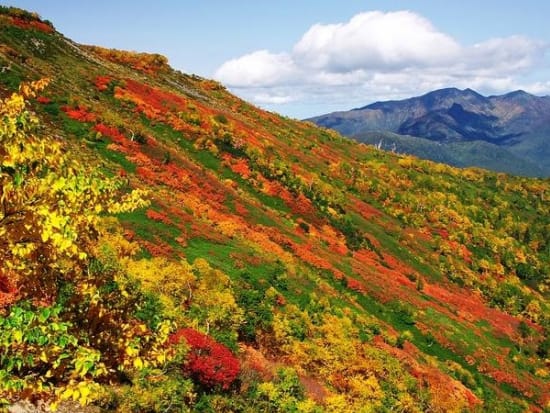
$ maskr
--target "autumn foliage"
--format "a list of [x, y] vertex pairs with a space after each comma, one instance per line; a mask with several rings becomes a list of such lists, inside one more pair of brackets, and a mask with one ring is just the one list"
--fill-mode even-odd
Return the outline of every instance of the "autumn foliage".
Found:
[[29, 12], [25, 10], [14, 7], [10, 7], [0, 6], [0, 18], [6, 18], [10, 24], [26, 30], [36, 30], [45, 33], [53, 33], [55, 29], [51, 23], [47, 21], [43, 21], [38, 14]]
[[[102, 212], [112, 214], [127, 212], [146, 205], [142, 190], [119, 193], [120, 183], [88, 171], [85, 166], [67, 156], [61, 142], [49, 136], [39, 135], [39, 120], [26, 106], [48, 83], [48, 79], [20, 85], [20, 91], [0, 101], [0, 195], [2, 208], [0, 214], [0, 342], [3, 350], [0, 362], [0, 406], [20, 398], [22, 394], [36, 394], [51, 401], [54, 406], [57, 401], [71, 398], [85, 404], [91, 402], [90, 393], [97, 391], [99, 381], [108, 379], [115, 367], [120, 369], [153, 365], [160, 359], [148, 360], [155, 342], [145, 326], [131, 316], [140, 297], [121, 292], [118, 287], [108, 293], [99, 291], [106, 284], [114, 282], [114, 277], [124, 275], [103, 266], [98, 248]], [[169, 328], [158, 334], [159, 342], [167, 340]], [[59, 300], [62, 287], [68, 288], [62, 306]], [[77, 324], [80, 331], [74, 336], [71, 328]], [[140, 343], [140, 337], [150, 336], [145, 342]], [[149, 353], [144, 354], [144, 344]]]
[[12, 23], [17, 26], [26, 29], [33, 29], [41, 31], [47, 33], [51, 33], [54, 29], [49, 25], [43, 22], [34, 20], [27, 20], [20, 18], [13, 18]]
[[[51, 53], [41, 55], [10, 34], [45, 37], [50, 35], [0, 24], [6, 58], [30, 79], [42, 71], [56, 76], [44, 96], [2, 100], [0, 236], [0, 344], [10, 355], [0, 357], [0, 386], [28, 380], [26, 393], [7, 389], [9, 401], [33, 391], [50, 401], [69, 397], [88, 403], [101, 387], [117, 394], [104, 403], [120, 411], [354, 412], [359, 411], [541, 411], [548, 403], [550, 309], [547, 294], [550, 283], [549, 182], [501, 175], [479, 170], [463, 170], [389, 153], [345, 139], [336, 133], [260, 110], [232, 95], [219, 83], [175, 71], [155, 55], [67, 45], [61, 36], [50, 36]], [[0, 81], [6, 86], [24, 74], [7, 71]], [[149, 205], [130, 195], [137, 189], [151, 201]], [[22, 55], [32, 56], [32, 64], [22, 63]]]
[[222, 389], [227, 390], [238, 376], [240, 369], [240, 365], [238, 360], [227, 347], [217, 342], [208, 336], [193, 329], [189, 328], [185, 328], [179, 330], [170, 337], [170, 343], [174, 344], [179, 342], [184, 339], [189, 347], [189, 352], [184, 366], [185, 370], [205, 386], [211, 388], [221, 387]]
[[136, 70], [149, 74], [154, 74], [160, 71], [168, 70], [168, 62], [167, 58], [159, 54], [142, 53], [113, 49], [109, 49], [96, 46], [88, 46], [87, 48], [94, 53], [103, 58], [110, 61], [128, 66]]
[[62, 106], [61, 109], [71, 118], [79, 121], [86, 122], [92, 122], [96, 120], [96, 115], [90, 112], [87, 108], [80, 106], [73, 107], [67, 106]]

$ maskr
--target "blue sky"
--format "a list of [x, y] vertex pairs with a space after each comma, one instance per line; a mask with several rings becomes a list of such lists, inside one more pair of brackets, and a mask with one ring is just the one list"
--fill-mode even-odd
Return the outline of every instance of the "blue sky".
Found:
[[77, 42], [115, 48], [162, 53], [167, 56], [172, 66], [185, 72], [218, 79], [238, 95], [262, 107], [297, 118], [361, 106], [377, 100], [397, 99], [425, 93], [436, 88], [455, 86], [461, 88], [470, 87], [486, 94], [497, 94], [520, 88], [539, 95], [550, 93], [549, 58], [550, 27], [546, 20], [550, 13], [550, 2], [538, 0], [384, 1], [313, 1], [307, 0], [249, 1], [205, 0], [186, 1], [98, 0], [88, 1], [39, 0], [0, 0], [0, 4], [15, 6], [38, 12], [43, 18], [51, 20], [59, 31]]

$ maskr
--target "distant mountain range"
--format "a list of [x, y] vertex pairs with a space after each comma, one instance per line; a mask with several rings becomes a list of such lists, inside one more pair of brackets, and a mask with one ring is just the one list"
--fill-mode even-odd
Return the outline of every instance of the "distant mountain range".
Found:
[[341, 133], [366, 143], [376, 144], [380, 147], [462, 167], [475, 166], [519, 175], [540, 176], [550, 176], [550, 96], [538, 97], [520, 90], [503, 95], [486, 97], [470, 89], [447, 88], [434, 91], [421, 96], [398, 101], [377, 102], [366, 106], [348, 111], [336, 112], [308, 119], [321, 126], [334, 129]]

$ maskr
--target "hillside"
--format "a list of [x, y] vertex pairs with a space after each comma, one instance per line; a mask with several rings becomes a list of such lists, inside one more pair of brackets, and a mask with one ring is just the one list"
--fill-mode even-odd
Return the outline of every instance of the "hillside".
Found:
[[0, 185], [0, 408], [22, 399], [59, 404], [71, 399], [109, 411], [300, 412], [366, 412], [370, 411], [435, 412], [490, 411], [508, 412], [543, 411], [550, 403], [549, 339], [550, 236], [550, 182], [472, 169], [461, 169], [388, 152], [347, 139], [329, 130], [260, 110], [232, 95], [221, 84], [172, 69], [164, 56], [79, 45], [56, 32], [52, 24], [22, 10], [0, 7]]
[[[550, 133], [550, 97], [537, 97], [522, 91], [516, 91], [500, 96], [485, 97], [470, 89], [462, 90], [451, 88], [434, 91], [422, 96], [399, 101], [377, 102], [364, 107], [345, 112], [337, 112], [310, 119], [317, 124], [334, 129], [365, 143], [378, 143], [382, 138], [399, 152], [412, 154], [429, 160], [442, 161], [437, 157], [438, 147], [445, 153], [444, 162], [454, 166], [476, 166], [514, 174], [533, 176], [550, 176], [548, 144]], [[401, 136], [384, 136], [383, 132], [390, 132]], [[458, 145], [458, 155], [452, 155]], [[501, 158], [502, 162], [495, 162], [493, 158]], [[409, 135], [419, 139], [407, 139]]]

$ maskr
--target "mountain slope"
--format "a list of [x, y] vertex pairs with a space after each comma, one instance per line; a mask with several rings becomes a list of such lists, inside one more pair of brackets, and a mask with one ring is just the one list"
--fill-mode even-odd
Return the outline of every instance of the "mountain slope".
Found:
[[463, 168], [474, 165], [497, 171], [501, 169], [502, 165], [506, 165], [507, 172], [516, 175], [524, 175], [528, 170], [531, 175], [543, 175], [542, 169], [505, 149], [484, 141], [452, 142], [446, 144], [436, 143], [432, 140], [408, 135], [402, 135], [389, 132], [367, 132], [356, 137], [356, 139], [364, 143], [373, 145], [381, 149], [396, 153], [409, 154], [438, 162]]
[[[537, 97], [522, 91], [511, 92], [505, 95], [485, 97], [470, 89], [462, 90], [451, 88], [434, 91], [422, 96], [399, 101], [379, 102], [347, 112], [338, 112], [310, 119], [319, 125], [331, 128], [361, 141], [370, 142], [364, 138], [370, 132], [388, 132], [413, 136], [446, 145], [463, 142], [466, 147], [471, 146], [468, 142], [478, 141], [492, 144], [486, 149], [502, 154], [506, 158], [519, 158], [521, 163], [510, 163], [504, 161], [497, 165], [480, 157], [466, 158], [465, 164], [459, 159], [449, 158], [448, 163], [457, 166], [476, 166], [485, 167], [493, 170], [539, 176], [550, 174], [550, 165], [548, 161], [547, 145], [550, 128], [550, 97]], [[397, 148], [399, 152], [411, 153], [429, 159], [436, 160], [422, 146], [415, 145], [414, 141], [405, 146]], [[408, 149], [412, 145], [414, 150]]]
[[[56, 309], [56, 325], [67, 329], [90, 365], [55, 364], [55, 345], [48, 354], [23, 345], [34, 329], [13, 336], [10, 327], [0, 323], [0, 337], [14, 355], [0, 359], [0, 374], [23, 387], [11, 388], [0, 381], [0, 397], [5, 404], [21, 398], [82, 399], [82, 388], [97, 383], [96, 402], [109, 411], [359, 411], [369, 405], [374, 411], [517, 411], [541, 409], [549, 403], [548, 341], [548, 293], [550, 266], [549, 181], [504, 176], [473, 169], [461, 170], [360, 145], [333, 132], [258, 109], [228, 93], [221, 84], [173, 70], [162, 56], [77, 45], [29, 13], [0, 7], [0, 95], [5, 99], [24, 81], [50, 77], [50, 86], [34, 98], [26, 98], [43, 125], [33, 133], [63, 145], [64, 153], [103, 177], [118, 180], [121, 191], [144, 190], [151, 205], [112, 215], [99, 210], [104, 223], [88, 238], [97, 240], [82, 260], [80, 278], [69, 278], [65, 262], [51, 265], [52, 277], [33, 289], [25, 288], [42, 274], [7, 276], [17, 270], [0, 267], [0, 301], [5, 319], [22, 324], [27, 318], [51, 331], [50, 306]], [[20, 187], [21, 176], [3, 166], [2, 177]], [[27, 261], [24, 269], [41, 260], [29, 252]], [[64, 237], [61, 223], [51, 229]], [[65, 205], [50, 205], [50, 214]]]

